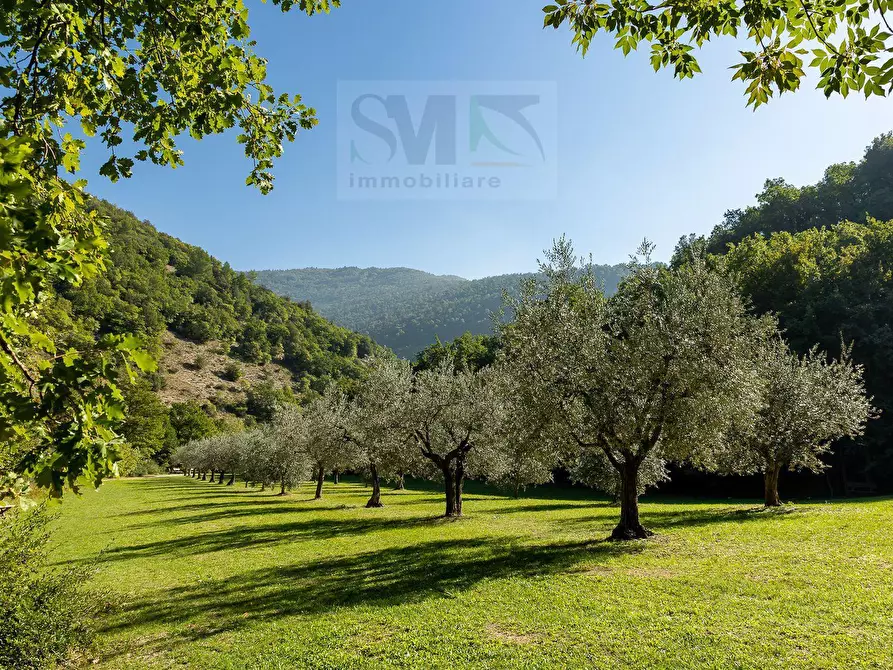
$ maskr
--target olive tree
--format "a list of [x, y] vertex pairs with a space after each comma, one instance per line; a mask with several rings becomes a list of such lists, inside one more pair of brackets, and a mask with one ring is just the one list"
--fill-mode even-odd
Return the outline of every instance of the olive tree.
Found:
[[357, 460], [356, 447], [348, 438], [345, 430], [349, 420], [350, 408], [346, 396], [335, 385], [330, 385], [321, 396], [309, 404], [303, 413], [306, 424], [306, 434], [304, 438], [304, 450], [309, 460], [316, 483], [315, 499], [321, 499], [323, 484], [326, 473], [336, 469], [343, 471]]
[[230, 433], [228, 434], [223, 434], [217, 437], [221, 459], [221, 470], [218, 482], [222, 484], [224, 480], [224, 476], [228, 471], [231, 475], [227, 481], [227, 486], [232, 486], [235, 482], [238, 470], [243, 464], [244, 453], [243, 450], [243, 433]]
[[222, 469], [223, 454], [220, 445], [220, 435], [215, 435], [205, 438], [199, 442], [200, 450], [205, 465], [210, 472], [210, 482], [215, 483], [215, 475], [219, 474], [221, 480], [223, 476]]
[[865, 391], [862, 366], [853, 363], [845, 346], [840, 360], [829, 360], [826, 354], [814, 348], [802, 357], [793, 353], [782, 339], [775, 337], [767, 340], [757, 351], [756, 365], [765, 382], [754, 424], [738, 434], [723, 458], [725, 469], [742, 474], [760, 472], [764, 478], [765, 505], [772, 508], [781, 504], [778, 491], [779, 478], [782, 469], [820, 471], [826, 468], [820, 457], [830, 449], [834, 440], [862, 435], [867, 421], [876, 414]]
[[178, 446], [172, 453], [170, 459], [173, 466], [178, 466], [182, 469], [184, 476], [190, 476], [194, 478], [198, 476], [198, 467], [197, 450], [195, 442], [191, 441]]
[[303, 479], [308, 477], [310, 472], [310, 459], [307, 447], [309, 436], [309, 427], [308, 422], [300, 408], [294, 405], [283, 405], [278, 409], [273, 423], [266, 438], [268, 444], [266, 453], [273, 480], [280, 482], [280, 494], [284, 496], [288, 489], [294, 487]]
[[443, 477], [446, 501], [445, 517], [457, 517], [462, 515], [462, 496], [464, 481], [472, 473], [496, 475], [491, 468], [500, 461], [492, 457], [496, 442], [492, 437], [494, 424], [503, 410], [502, 399], [493, 380], [494, 372], [491, 367], [475, 371], [467, 369], [457, 370], [450, 360], [445, 360], [437, 366], [417, 373], [411, 398], [410, 417], [414, 437], [423, 455]]
[[243, 456], [243, 474], [246, 486], [260, 484], [262, 491], [273, 484], [278, 474], [275, 464], [274, 451], [277, 445], [273, 429], [270, 425], [265, 425], [258, 428], [245, 432], [241, 443]]
[[406, 421], [412, 390], [412, 369], [407, 361], [396, 359], [373, 359], [368, 365], [367, 374], [361, 387], [344, 414], [343, 434], [356, 448], [357, 465], [369, 471], [373, 492], [365, 507], [381, 507], [381, 477], [395, 477], [399, 480], [411, 465], [413, 457], [418, 458], [418, 451]]
[[618, 539], [642, 538], [652, 534], [640, 523], [638, 501], [643, 463], [650, 457], [665, 460], [687, 460], [713, 466], [734, 424], [750, 422], [758, 401], [758, 380], [747, 353], [759, 324], [749, 317], [742, 299], [727, 276], [711, 271], [701, 259], [673, 270], [650, 263], [651, 246], [644, 243], [615, 295], [607, 299], [596, 285], [586, 264], [579, 266], [571, 244], [563, 238], [554, 244], [541, 268], [541, 278], [527, 283], [512, 306], [516, 320], [503, 330], [506, 354], [519, 383], [538, 386], [530, 412], [557, 417], [580, 450], [599, 451], [621, 479], [620, 520], [611, 537]]

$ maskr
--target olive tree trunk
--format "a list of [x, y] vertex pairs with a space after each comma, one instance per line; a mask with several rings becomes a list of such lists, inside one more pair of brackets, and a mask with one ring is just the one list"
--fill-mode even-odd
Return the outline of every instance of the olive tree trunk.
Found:
[[314, 499], [322, 499], [322, 491], [324, 480], [324, 476], [325, 472], [322, 466], [320, 466], [317, 471], [316, 490]]
[[781, 464], [769, 464], [764, 474], [765, 507], [777, 507], [782, 505], [778, 493], [778, 486], [781, 469]]
[[405, 477], [404, 473], [400, 472], [397, 477], [397, 481], [395, 486], [395, 490], [405, 490]]
[[337, 485], [338, 484], [340, 483], [340, 473], [338, 469], [334, 470], [332, 474], [333, 478], [333, 483]]
[[611, 534], [611, 540], [623, 540], [644, 539], [654, 534], [648, 530], [640, 523], [638, 501], [638, 480], [640, 464], [639, 459], [629, 459], [629, 462], [621, 463], [618, 469], [621, 480], [620, 503], [621, 510], [620, 521]]
[[236, 473], [232, 472], [231, 476], [227, 483], [227, 486], [231, 486], [234, 485], [236, 477]]
[[454, 516], [462, 516], [462, 498], [465, 475], [465, 458], [458, 458], [455, 471], [455, 485], [454, 489], [455, 495]]
[[441, 470], [444, 480], [446, 509], [444, 517], [458, 517], [462, 515], [462, 491], [465, 475], [465, 462], [470, 445], [464, 443], [445, 456], [441, 456], [432, 451], [427, 444], [422, 450], [422, 455], [429, 459]]
[[370, 467], [371, 483], [373, 491], [371, 496], [365, 507], [367, 508], [375, 508], [382, 507], [381, 497], [380, 480], [378, 470], [375, 463], [370, 463]]
[[445, 485], [445, 491], [446, 507], [444, 517], [450, 517], [459, 516], [456, 512], [455, 476], [455, 473], [449, 462], [441, 468], [443, 474]]

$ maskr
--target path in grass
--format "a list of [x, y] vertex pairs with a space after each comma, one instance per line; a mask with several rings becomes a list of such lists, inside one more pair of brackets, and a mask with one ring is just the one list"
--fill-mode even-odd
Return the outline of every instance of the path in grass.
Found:
[[369, 491], [354, 483], [326, 486], [324, 501], [310, 501], [310, 487], [287, 497], [174, 476], [109, 482], [98, 492], [65, 499], [58, 524], [56, 557], [61, 561], [96, 561], [100, 571], [95, 581], [113, 592], [121, 605], [102, 622], [100, 667], [284, 668], [457, 667], [874, 668], [893, 668], [893, 499], [799, 506], [790, 514], [756, 513], [752, 504], [665, 502], [643, 504], [643, 521], [659, 534], [651, 541], [621, 544], [602, 541], [616, 521], [617, 509], [571, 492], [561, 498], [510, 499], [473, 493], [467, 497], [465, 520], [438, 520], [442, 504], [436, 490], [388, 493], [384, 509], [363, 509]]

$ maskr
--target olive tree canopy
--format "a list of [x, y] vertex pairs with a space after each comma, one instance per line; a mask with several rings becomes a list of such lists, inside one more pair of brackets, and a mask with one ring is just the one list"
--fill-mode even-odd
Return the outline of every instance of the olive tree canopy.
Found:
[[840, 360], [829, 360], [826, 354], [814, 348], [802, 357], [795, 355], [781, 338], [771, 337], [759, 347], [756, 363], [761, 376], [765, 381], [754, 423], [737, 435], [722, 458], [724, 469], [741, 474], [758, 472], [764, 475], [765, 504], [770, 507], [781, 505], [778, 490], [779, 475], [783, 469], [821, 471], [827, 467], [819, 457], [829, 451], [833, 440], [862, 435], [867, 421], [876, 414], [865, 391], [862, 366], [853, 364], [845, 346]]
[[502, 460], [490, 451], [499, 448], [491, 435], [503, 409], [502, 399], [493, 380], [495, 372], [490, 366], [479, 370], [455, 369], [451, 361], [446, 360], [433, 368], [416, 373], [410, 409], [413, 433], [422, 454], [443, 477], [446, 501], [445, 517], [462, 516], [462, 496], [464, 481], [470, 475], [499, 476], [493, 469]]
[[733, 426], [751, 422], [759, 400], [759, 382], [749, 355], [754, 332], [761, 326], [748, 315], [743, 302], [729, 279], [697, 261], [673, 270], [653, 265], [649, 257], [651, 246], [644, 244], [628, 275], [610, 300], [597, 288], [587, 267], [578, 265], [571, 244], [563, 238], [554, 245], [541, 269], [543, 280], [529, 282], [513, 306], [517, 319], [503, 330], [507, 356], [519, 382], [539, 387], [530, 396], [538, 399], [529, 411], [558, 418], [580, 450], [599, 450], [621, 480], [621, 519], [612, 536], [617, 539], [641, 538], [650, 534], [639, 521], [638, 500], [641, 468], [647, 459], [686, 460], [710, 467], [724, 448]]
[[355, 445], [358, 468], [367, 469], [370, 475], [373, 491], [366, 507], [381, 507], [381, 478], [400, 479], [420, 457], [407, 417], [412, 389], [412, 368], [406, 360], [383, 358], [369, 361], [366, 377], [343, 415], [343, 432], [346, 439]]

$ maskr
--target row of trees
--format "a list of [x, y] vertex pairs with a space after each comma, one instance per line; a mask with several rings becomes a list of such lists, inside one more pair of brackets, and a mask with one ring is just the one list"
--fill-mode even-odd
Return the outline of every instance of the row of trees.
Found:
[[766, 506], [779, 506], [778, 481], [783, 468], [822, 470], [821, 456], [835, 439], [857, 436], [875, 413], [864, 391], [861, 368], [850, 361], [847, 348], [837, 361], [814, 349], [802, 357], [792, 354], [771, 317], [752, 317], [728, 273], [695, 255], [675, 268], [656, 267], [650, 260], [650, 246], [644, 245], [614, 297], [606, 298], [586, 266], [577, 262], [569, 241], [557, 241], [536, 279], [529, 281], [511, 306], [516, 319], [500, 329], [501, 347], [492, 362], [486, 357], [443, 356], [415, 369], [407, 362], [394, 359], [372, 359], [365, 379], [350, 397], [334, 386], [306, 408], [283, 407], [270, 426], [242, 435], [220, 437], [188, 444], [175, 456], [190, 472], [236, 476], [267, 485], [278, 482], [282, 491], [313, 475], [319, 496], [326, 472], [362, 469], [373, 484], [368, 507], [381, 506], [381, 480], [401, 481], [406, 474], [440, 479], [445, 487], [445, 516], [461, 516], [463, 483], [471, 476], [511, 487], [516, 493], [526, 485], [549, 481], [556, 466], [566, 467], [575, 479], [611, 493], [620, 503], [621, 519], [612, 537], [629, 540], [650, 535], [639, 520], [638, 497], [647, 487], [667, 478], [667, 462], [686, 462], [706, 470], [727, 473], [764, 473]]

